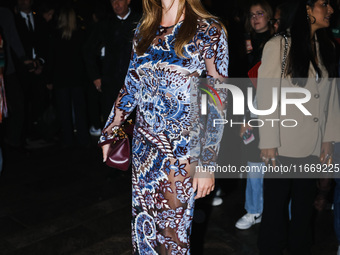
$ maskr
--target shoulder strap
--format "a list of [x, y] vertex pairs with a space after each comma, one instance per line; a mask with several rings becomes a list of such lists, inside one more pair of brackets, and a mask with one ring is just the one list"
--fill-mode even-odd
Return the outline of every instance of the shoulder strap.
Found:
[[287, 56], [288, 48], [288, 38], [286, 34], [282, 34], [283, 39], [284, 37], [285, 43], [285, 44], [283, 56], [281, 67], [281, 78], [283, 78], [284, 71], [285, 69]]

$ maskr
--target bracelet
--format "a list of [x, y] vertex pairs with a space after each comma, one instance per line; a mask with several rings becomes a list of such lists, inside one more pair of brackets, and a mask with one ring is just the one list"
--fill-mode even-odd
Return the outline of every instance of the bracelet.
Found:
[[118, 139], [122, 139], [127, 138], [127, 134], [124, 132], [123, 127], [116, 126], [112, 128], [112, 133], [113, 131], [112, 135], [113, 137], [117, 137]]

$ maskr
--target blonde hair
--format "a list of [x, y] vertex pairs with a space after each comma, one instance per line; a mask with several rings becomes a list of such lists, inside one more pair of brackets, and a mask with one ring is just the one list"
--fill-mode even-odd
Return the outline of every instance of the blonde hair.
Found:
[[60, 14], [59, 14], [57, 27], [61, 30], [62, 34], [62, 38], [67, 40], [71, 39], [73, 33], [77, 28], [77, 21], [75, 11], [71, 8], [64, 8], [60, 10]]
[[[176, 36], [175, 47], [175, 51], [176, 55], [180, 57], [184, 57], [183, 50], [184, 46], [193, 38], [196, 33], [197, 28], [198, 18], [207, 19], [218, 19], [205, 10], [200, 0], [179, 0], [179, 6], [178, 11], [176, 17], [176, 24], [185, 11], [185, 17], [183, 23], [180, 28]], [[157, 30], [160, 24], [162, 16], [162, 7], [161, 0], [143, 0], [143, 15], [139, 29], [139, 32], [136, 39], [138, 43], [136, 47], [136, 51], [138, 55], [143, 55], [152, 42], [156, 35]]]

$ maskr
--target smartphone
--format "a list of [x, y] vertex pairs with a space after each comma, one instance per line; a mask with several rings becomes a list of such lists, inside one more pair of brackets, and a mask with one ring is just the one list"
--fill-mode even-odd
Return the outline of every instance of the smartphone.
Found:
[[246, 145], [250, 143], [255, 140], [255, 135], [254, 137], [253, 130], [251, 129], [247, 129], [245, 133], [243, 134], [242, 138], [245, 145]]

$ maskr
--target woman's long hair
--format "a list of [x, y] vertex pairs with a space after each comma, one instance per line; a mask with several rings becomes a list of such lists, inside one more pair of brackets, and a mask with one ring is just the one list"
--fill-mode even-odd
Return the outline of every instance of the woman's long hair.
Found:
[[[186, 44], [193, 38], [197, 30], [197, 19], [200, 18], [207, 19], [212, 18], [217, 19], [215, 17], [206, 11], [199, 0], [180, 0], [179, 3], [178, 14], [177, 12], [176, 23], [177, 23], [184, 12], [185, 12], [185, 17], [183, 23], [180, 28], [177, 35], [176, 34], [175, 51], [177, 56], [184, 57], [183, 53], [183, 49]], [[162, 15], [162, 7], [161, 0], [143, 0], [143, 15], [141, 23], [137, 37], [138, 44], [136, 50], [138, 55], [143, 55], [152, 42], [156, 35], [157, 30], [160, 24]]]
[[[315, 55], [312, 48], [311, 37], [311, 25], [309, 20], [313, 21], [313, 17], [307, 18], [306, 4], [312, 8], [317, 0], [304, 0], [299, 3], [291, 28], [291, 46], [288, 58], [286, 74], [291, 76], [293, 83], [301, 87], [304, 87], [306, 83], [306, 79], [297, 79], [300, 78], [306, 78], [308, 77], [310, 62], [312, 64], [319, 77], [322, 78], [322, 73], [315, 60]], [[337, 77], [337, 66], [335, 45], [328, 35], [326, 28], [316, 30], [317, 39], [319, 44], [320, 56], [322, 62], [328, 72], [329, 77]]]
[[73, 33], [77, 28], [77, 20], [75, 12], [72, 8], [62, 8], [59, 14], [57, 28], [61, 31], [62, 37], [62, 38], [67, 40], [71, 39]]
[[279, 25], [278, 28], [277, 33], [282, 34], [280, 33], [287, 34], [287, 30], [291, 28], [293, 20], [295, 16], [297, 7], [298, 7], [298, 3], [294, 1], [288, 1], [281, 4], [276, 7], [276, 11], [280, 11]]

